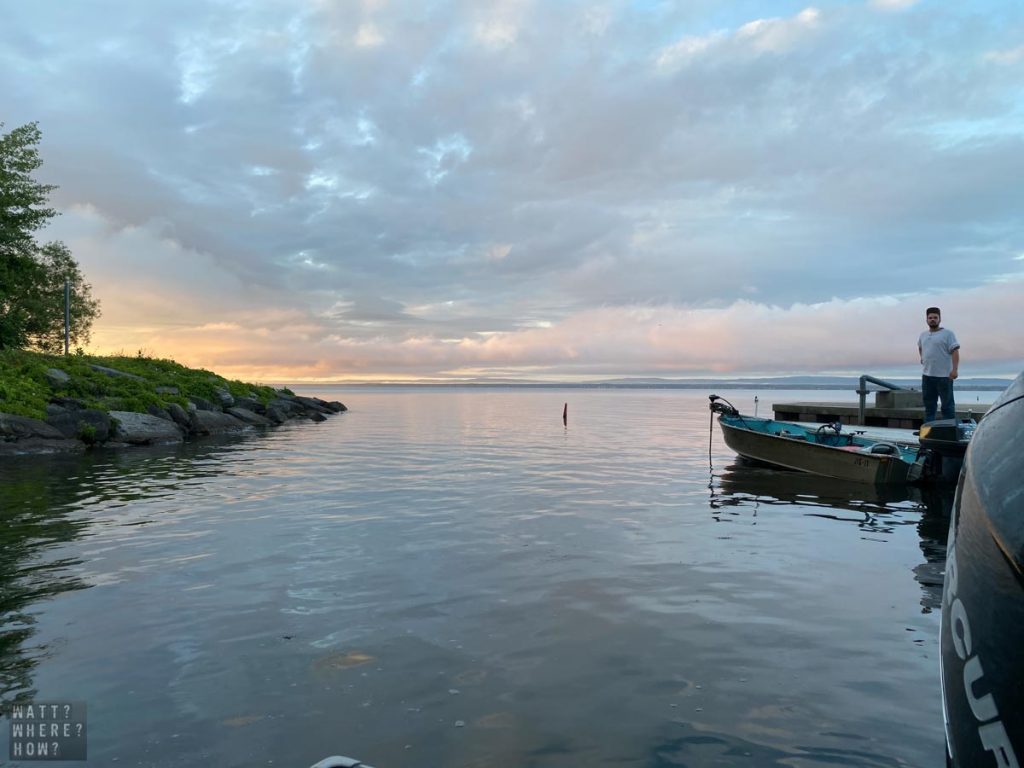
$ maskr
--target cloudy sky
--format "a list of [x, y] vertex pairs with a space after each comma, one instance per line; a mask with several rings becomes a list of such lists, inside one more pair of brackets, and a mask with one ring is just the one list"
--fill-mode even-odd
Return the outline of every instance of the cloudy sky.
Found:
[[1019, 0], [857, 0], [852, 2], [581, 0], [303, 0], [11, 2], [0, 26], [0, 119], [7, 129], [36, 120], [43, 134], [41, 180], [60, 185], [53, 201], [63, 214], [43, 235], [69, 244], [104, 306], [91, 347], [96, 352], [145, 352], [259, 381], [504, 377], [571, 380], [617, 376], [781, 375], [790, 373], [917, 374], [916, 341], [927, 305], [938, 304], [963, 345], [962, 376], [1015, 375], [1024, 367], [1024, 10]]

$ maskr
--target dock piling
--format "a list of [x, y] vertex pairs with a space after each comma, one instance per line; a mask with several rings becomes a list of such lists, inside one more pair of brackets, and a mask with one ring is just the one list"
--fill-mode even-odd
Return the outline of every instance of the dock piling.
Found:
[[885, 387], [891, 391], [906, 390], [902, 386], [893, 384], [869, 375], [861, 375], [859, 381], [859, 386], [857, 390], [859, 397], [858, 425], [865, 426], [866, 395], [869, 393], [866, 386], [868, 382]]

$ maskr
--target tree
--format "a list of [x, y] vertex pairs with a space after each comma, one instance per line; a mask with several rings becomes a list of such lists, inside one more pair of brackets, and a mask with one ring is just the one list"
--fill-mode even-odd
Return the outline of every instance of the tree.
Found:
[[31, 175], [43, 164], [37, 148], [41, 135], [36, 122], [0, 134], [0, 350], [15, 347], [28, 347], [47, 352], [59, 352], [63, 345], [63, 303], [65, 278], [70, 281], [72, 291], [70, 339], [77, 345], [88, 343], [93, 322], [99, 315], [99, 302], [91, 297], [91, 291], [69, 249], [59, 240], [39, 245], [34, 235], [58, 214], [48, 206], [49, 196], [56, 186], [38, 183]]
[[88, 344], [93, 319], [99, 315], [99, 302], [91, 297], [91, 286], [86, 283], [78, 265], [64, 242], [54, 241], [42, 246], [38, 252], [38, 260], [43, 268], [37, 296], [39, 300], [34, 312], [32, 326], [28, 329], [31, 346], [45, 352], [56, 354], [62, 352], [64, 344], [64, 309], [65, 281], [69, 282], [71, 295], [70, 314], [72, 321], [69, 336], [72, 343], [77, 346]]

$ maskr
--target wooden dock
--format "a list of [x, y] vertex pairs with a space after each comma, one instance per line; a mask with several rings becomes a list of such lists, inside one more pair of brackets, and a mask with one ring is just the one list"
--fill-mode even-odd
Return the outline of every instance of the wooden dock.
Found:
[[[870, 426], [903, 429], [918, 429], [923, 422], [923, 405], [920, 392], [875, 392], [875, 404], [865, 403], [865, 417], [863, 426]], [[801, 402], [773, 403], [774, 418], [778, 420], [818, 423], [830, 423], [838, 421], [844, 424], [859, 425], [859, 407], [858, 403]], [[973, 418], [980, 421], [989, 408], [989, 404], [976, 403], [968, 405], [957, 404], [956, 419]]]

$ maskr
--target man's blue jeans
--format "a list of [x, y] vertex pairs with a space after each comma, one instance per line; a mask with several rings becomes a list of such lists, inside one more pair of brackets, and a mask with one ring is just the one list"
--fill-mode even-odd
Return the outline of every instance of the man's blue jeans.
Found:
[[955, 407], [953, 391], [953, 380], [948, 377], [922, 376], [922, 392], [925, 410], [924, 422], [934, 421], [936, 417], [937, 402], [941, 397], [941, 415], [943, 419], [955, 419]]

